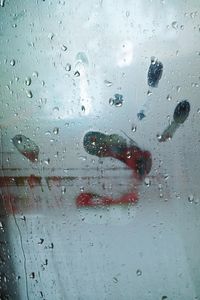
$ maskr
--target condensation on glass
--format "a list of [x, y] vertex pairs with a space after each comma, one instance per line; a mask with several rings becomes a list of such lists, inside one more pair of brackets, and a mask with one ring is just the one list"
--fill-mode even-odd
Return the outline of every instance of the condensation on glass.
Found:
[[134, 1], [124, 0], [53, 1], [47, 0], [24, 1], [0, 0], [0, 195], [0, 299], [93, 300], [136, 300], [195, 300], [200, 299], [200, 236], [200, 198], [199, 177], [200, 136], [199, 132], [200, 112], [200, 9], [198, 0], [138, 0]]

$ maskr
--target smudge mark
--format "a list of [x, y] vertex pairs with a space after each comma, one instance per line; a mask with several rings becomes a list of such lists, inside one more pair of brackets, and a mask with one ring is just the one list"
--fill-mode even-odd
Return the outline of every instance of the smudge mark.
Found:
[[133, 193], [128, 193], [118, 198], [114, 199], [110, 197], [103, 197], [96, 194], [88, 193], [81, 193], [76, 199], [76, 203], [77, 207], [90, 206], [105, 206], [116, 205], [121, 204], [119, 205], [125, 204], [136, 203], [138, 200], [138, 194], [135, 192], [131, 192]]
[[[89, 132], [84, 136], [83, 145], [85, 149], [89, 154], [94, 155], [100, 157], [112, 157], [118, 159], [124, 163], [133, 171], [132, 176], [134, 181], [142, 182], [146, 176], [150, 172], [152, 165], [152, 159], [150, 151], [144, 151], [139, 148], [135, 142], [131, 140], [130, 146], [127, 144], [126, 140], [122, 137], [116, 134], [112, 135], [106, 135], [99, 132]], [[138, 193], [134, 191], [115, 199], [108, 197], [101, 196], [90, 193], [81, 193], [76, 199], [76, 203], [78, 207], [83, 206], [108, 205], [116, 204], [135, 203], [138, 199]], [[96, 197], [98, 199], [96, 202]]]
[[163, 64], [154, 57], [151, 58], [151, 63], [149, 68], [147, 78], [148, 76], [148, 85], [151, 87], [157, 87], [160, 80], [162, 76], [163, 70]]
[[40, 186], [43, 193], [42, 182], [42, 177], [33, 175], [32, 175], [28, 177], [27, 178], [27, 182], [30, 188], [32, 189], [37, 186]]
[[32, 162], [37, 162], [38, 160], [39, 152], [39, 148], [36, 144], [35, 142], [23, 135], [19, 134], [20, 135], [16, 135], [12, 140], [13, 144], [17, 149], [18, 151]]

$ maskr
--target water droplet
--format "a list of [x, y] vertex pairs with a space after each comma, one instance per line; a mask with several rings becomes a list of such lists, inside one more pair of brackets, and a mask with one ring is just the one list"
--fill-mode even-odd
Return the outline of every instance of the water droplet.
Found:
[[30, 86], [31, 82], [31, 78], [29, 77], [28, 76], [25, 80], [25, 84], [28, 86]]
[[151, 182], [149, 178], [147, 176], [144, 181], [145, 184], [148, 188], [151, 184]]
[[50, 163], [50, 158], [46, 159], [45, 158], [44, 163], [47, 165], [51, 164]]
[[115, 94], [114, 97], [115, 98], [110, 98], [109, 100], [109, 104], [111, 105], [115, 105], [117, 107], [121, 107], [123, 103], [124, 99], [123, 101], [123, 95], [119, 94]]
[[53, 109], [54, 112], [58, 112], [59, 111], [59, 107], [57, 106], [56, 105]]
[[67, 187], [63, 186], [61, 188], [61, 193], [64, 194], [66, 193], [66, 188]]
[[28, 98], [32, 98], [33, 96], [32, 92], [29, 90], [25, 92], [27, 93], [26, 94]]
[[166, 296], [162, 296], [161, 300], [167, 300], [169, 298]]
[[181, 25], [180, 28], [182, 31], [184, 29], [184, 25]]
[[169, 102], [170, 101], [172, 100], [172, 97], [168, 94], [166, 98]]
[[198, 83], [192, 82], [191, 85], [193, 87], [199, 87]]
[[77, 67], [81, 65], [87, 66], [89, 64], [87, 56], [84, 52], [79, 52], [78, 54], [77, 52], [76, 59], [76, 65]]
[[177, 92], [180, 92], [181, 88], [181, 86], [177, 86], [176, 88]]
[[26, 221], [26, 216], [22, 215], [20, 218], [21, 220]]
[[80, 76], [80, 72], [78, 71], [77, 70], [74, 74], [75, 77], [79, 77]]
[[130, 11], [126, 11], [126, 17], [129, 17], [130, 15]]
[[84, 187], [80, 187], [80, 191], [83, 192], [84, 191]]
[[147, 116], [145, 115], [143, 110], [141, 110], [138, 114], [137, 112], [137, 116], [139, 120], [141, 120]]
[[118, 281], [117, 277], [113, 277], [113, 281], [114, 283], [118, 283]]
[[17, 143], [20, 144], [22, 143], [22, 137], [20, 135], [17, 139]]
[[35, 273], [33, 272], [28, 276], [32, 279], [36, 278], [35, 277]]
[[198, 108], [197, 111], [198, 115], [200, 112], [200, 108]]
[[136, 274], [137, 276], [141, 276], [142, 275], [142, 271], [139, 269], [137, 269]]
[[53, 33], [49, 33], [48, 36], [49, 39], [52, 40], [54, 36], [54, 34]]
[[106, 80], [104, 80], [105, 85], [108, 87], [112, 86], [114, 84], [110, 81]]
[[39, 72], [35, 71], [32, 73], [33, 77], [36, 77], [37, 78], [39, 74], [37, 73]]
[[70, 70], [71, 72], [71, 64], [67, 63], [65, 67], [65, 70], [69, 72]]
[[83, 104], [81, 107], [82, 112], [85, 112], [85, 106]]
[[3, 224], [0, 220], [0, 229], [3, 233], [4, 231], [4, 229]]
[[197, 16], [197, 12], [191, 12], [190, 15], [191, 18], [195, 18]]
[[132, 154], [129, 150], [126, 155], [129, 160], [132, 156]]
[[60, 128], [56, 127], [53, 129], [53, 132], [56, 136], [59, 132], [59, 129]]
[[86, 161], [87, 159], [87, 157], [85, 156], [79, 156], [79, 159], [83, 161]]
[[66, 51], [67, 50], [67, 46], [63, 45], [62, 44], [61, 49], [62, 51]]
[[112, 106], [114, 103], [114, 99], [112, 98], [109, 99], [109, 104]]
[[132, 129], [131, 127], [132, 132], [136, 132], [137, 128], [137, 126], [136, 125], [132, 125]]
[[192, 194], [191, 193], [188, 197], [188, 201], [191, 203], [193, 203], [194, 199], [194, 195]]
[[13, 58], [11, 61], [10, 59], [10, 64], [11, 66], [15, 66], [15, 60]]
[[147, 92], [147, 96], [151, 96], [152, 94], [152, 93], [149, 89]]
[[169, 179], [169, 175], [167, 174], [166, 175], [165, 173], [164, 178], [166, 181]]
[[178, 29], [178, 23], [175, 21], [173, 21], [172, 24], [171, 24], [174, 29]]
[[46, 135], [51, 135], [51, 132], [50, 131], [46, 131], [45, 134]]
[[5, 0], [0, 0], [0, 6], [3, 7], [4, 7], [5, 4]]

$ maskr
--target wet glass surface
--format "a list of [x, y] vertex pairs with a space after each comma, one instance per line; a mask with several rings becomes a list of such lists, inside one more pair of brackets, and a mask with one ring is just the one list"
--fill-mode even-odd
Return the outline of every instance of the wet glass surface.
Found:
[[200, 140], [199, 125], [200, 112], [199, 91], [200, 49], [200, 5], [198, 0], [118, 1], [94, 0], [82, 1], [26, 1], [0, 0], [0, 206], [0, 299], [93, 300], [139, 300], [200, 300], [200, 241], [199, 232], [200, 228], [199, 147]]

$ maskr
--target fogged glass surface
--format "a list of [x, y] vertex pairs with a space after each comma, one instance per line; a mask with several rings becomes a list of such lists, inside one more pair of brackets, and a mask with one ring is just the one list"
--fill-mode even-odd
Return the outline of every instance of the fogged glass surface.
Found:
[[50, 1], [40, 0], [28, 1], [0, 0], [0, 191], [0, 297], [5, 299], [120, 300], [200, 300], [200, 240], [199, 151], [200, 94], [199, 90], [200, 68], [200, 4], [198, 0], [139, 0], [135, 1], [125, 0]]

